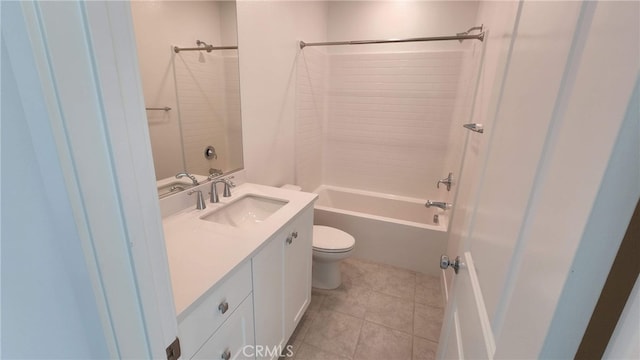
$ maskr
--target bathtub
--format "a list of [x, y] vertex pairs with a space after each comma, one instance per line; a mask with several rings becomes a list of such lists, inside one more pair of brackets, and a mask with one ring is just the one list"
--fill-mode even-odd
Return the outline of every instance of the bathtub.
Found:
[[[448, 217], [445, 211], [437, 208], [426, 208], [424, 199], [410, 198], [340, 187], [322, 185], [314, 191], [319, 197], [315, 204], [314, 217], [314, 224], [335, 227], [351, 234], [356, 239], [356, 243], [353, 256], [400, 267], [440, 277], [439, 258], [446, 250]], [[434, 223], [434, 215], [438, 215], [439, 223]]]

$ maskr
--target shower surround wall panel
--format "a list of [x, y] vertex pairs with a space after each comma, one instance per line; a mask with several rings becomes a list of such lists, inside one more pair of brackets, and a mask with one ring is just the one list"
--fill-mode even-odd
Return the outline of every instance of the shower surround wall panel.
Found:
[[[226, 131], [227, 117], [224, 70], [224, 59], [219, 53], [193, 52], [182, 52], [175, 55], [175, 75], [179, 110], [182, 126], [183, 144], [185, 155], [186, 169], [193, 173], [204, 175], [209, 175], [209, 167], [216, 167], [213, 162], [220, 164], [219, 168], [226, 165], [227, 148]], [[214, 146], [218, 157], [217, 160], [208, 160], [203, 156], [204, 150], [209, 145]]]
[[458, 84], [464, 51], [420, 51], [389, 53], [343, 54], [328, 55], [329, 63], [328, 109], [324, 147], [325, 165], [325, 184], [421, 198], [430, 198], [436, 200], [445, 195], [435, 189], [435, 182], [446, 175], [445, 163], [447, 155], [450, 126], [456, 102]]
[[295, 183], [302, 187], [304, 191], [313, 191], [322, 184], [324, 170], [323, 159], [323, 130], [326, 119], [326, 93], [328, 69], [328, 62], [326, 54], [320, 49], [309, 48], [300, 53], [297, 62], [295, 141], [295, 162], [296, 168]]

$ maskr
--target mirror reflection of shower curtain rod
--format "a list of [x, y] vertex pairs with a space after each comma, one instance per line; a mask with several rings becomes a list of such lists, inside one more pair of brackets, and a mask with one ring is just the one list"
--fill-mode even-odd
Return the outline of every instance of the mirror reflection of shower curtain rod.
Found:
[[239, 47], [235, 46], [215, 46], [211, 45], [199, 40], [197, 40], [196, 43], [198, 47], [190, 48], [181, 48], [177, 46], [173, 48], [175, 53], [179, 53], [181, 51], [200, 51], [204, 50], [208, 52], [210, 52], [213, 50], [223, 50], [236, 49]]
[[[469, 40], [474, 39], [483, 41], [485, 33], [483, 30], [483, 25], [470, 28], [470, 29], [465, 32], [455, 34], [457, 35], [448, 36], [426, 37], [415, 38], [399, 39], [377, 40], [367, 40], [345, 41], [324, 42], [306, 43], [301, 40], [299, 44], [301, 49], [307, 46], [321, 46], [344, 45], [357, 45], [368, 44], [391, 43], [416, 42], [427, 41], [438, 41], [457, 40], [461, 42], [464, 40]], [[475, 30], [479, 30], [480, 34], [468, 34]]]

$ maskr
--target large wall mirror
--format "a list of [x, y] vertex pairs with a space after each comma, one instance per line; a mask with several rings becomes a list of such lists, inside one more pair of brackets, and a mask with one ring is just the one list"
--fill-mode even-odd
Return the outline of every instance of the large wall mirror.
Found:
[[131, 2], [141, 75], [156, 175], [160, 186], [165, 183], [175, 185], [158, 192], [161, 197], [186, 188], [175, 184], [175, 175], [181, 172], [193, 173], [200, 180], [212, 174], [224, 174], [243, 168], [242, 137], [237, 41], [236, 1], [183, 1], [151, 0]]

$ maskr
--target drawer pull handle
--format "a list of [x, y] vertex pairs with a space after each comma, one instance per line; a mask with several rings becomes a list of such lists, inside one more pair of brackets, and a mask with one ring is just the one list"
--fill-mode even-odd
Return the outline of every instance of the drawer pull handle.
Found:
[[231, 357], [231, 353], [228, 349], [224, 351], [221, 356], [221, 359], [225, 360], [229, 360]]
[[227, 312], [229, 308], [229, 305], [227, 301], [223, 301], [223, 302], [219, 304], [218, 308], [221, 313], [223, 314]]

